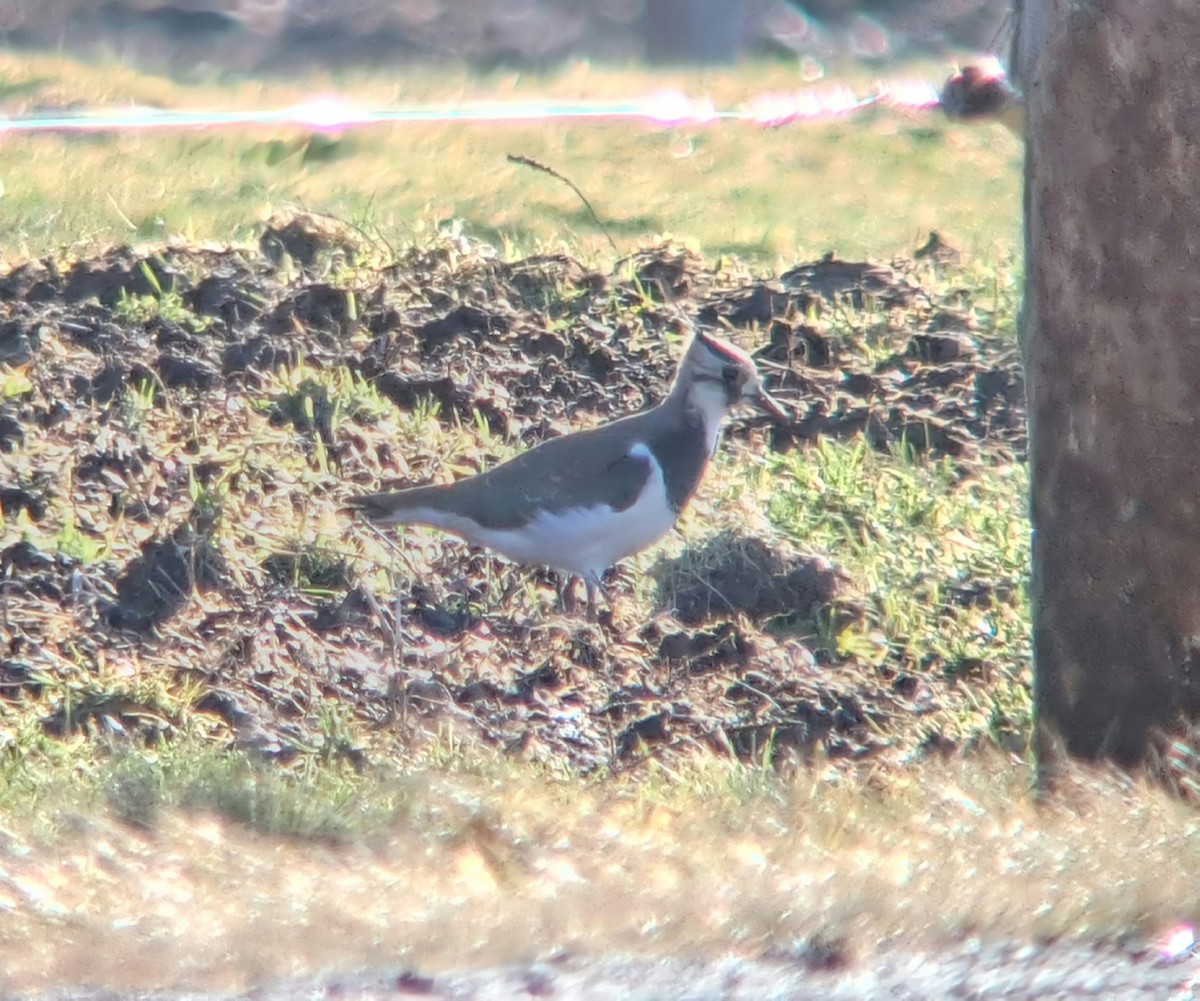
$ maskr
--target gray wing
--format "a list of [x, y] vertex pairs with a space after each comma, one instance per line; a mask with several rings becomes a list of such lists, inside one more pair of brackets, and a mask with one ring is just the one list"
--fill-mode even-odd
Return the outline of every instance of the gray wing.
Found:
[[453, 501], [453, 510], [493, 530], [520, 526], [534, 510], [561, 510], [605, 504], [622, 511], [637, 501], [651, 473], [650, 458], [628, 454], [628, 438], [587, 432], [547, 441], [480, 476], [461, 481], [443, 491], [441, 502]]

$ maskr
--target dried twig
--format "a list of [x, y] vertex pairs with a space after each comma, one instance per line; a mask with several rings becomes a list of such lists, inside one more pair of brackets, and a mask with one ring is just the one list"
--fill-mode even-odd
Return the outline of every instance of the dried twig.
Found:
[[598, 216], [589, 200], [573, 181], [549, 166], [524, 155], [508, 154], [507, 158], [509, 162], [530, 167], [553, 177], [568, 185], [575, 193], [582, 202], [612, 247], [615, 253], [621, 254], [610, 233]]

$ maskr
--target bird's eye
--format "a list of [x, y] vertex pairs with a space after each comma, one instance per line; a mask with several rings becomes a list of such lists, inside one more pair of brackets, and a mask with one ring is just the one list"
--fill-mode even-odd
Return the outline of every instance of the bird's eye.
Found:
[[728, 365], [723, 368], [722, 375], [723, 381], [729, 385], [734, 385], [739, 382], [741, 374], [740, 369], [736, 366], [732, 365]]

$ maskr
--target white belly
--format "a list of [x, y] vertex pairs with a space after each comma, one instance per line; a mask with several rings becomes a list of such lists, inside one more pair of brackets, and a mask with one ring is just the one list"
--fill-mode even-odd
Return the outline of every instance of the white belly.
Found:
[[649, 458], [651, 473], [639, 498], [626, 509], [618, 512], [606, 504], [574, 508], [556, 513], [543, 512], [519, 530], [484, 529], [456, 518], [440, 517], [440, 526], [520, 563], [546, 566], [588, 579], [598, 579], [603, 572], [621, 560], [648, 547], [668, 533], [678, 517], [668, 502], [662, 469], [648, 448], [639, 442], [629, 454]]

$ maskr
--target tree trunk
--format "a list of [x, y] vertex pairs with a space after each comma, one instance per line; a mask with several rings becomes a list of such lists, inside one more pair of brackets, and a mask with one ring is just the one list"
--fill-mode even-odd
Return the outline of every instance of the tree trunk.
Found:
[[1059, 751], [1131, 765], [1143, 760], [1152, 736], [1200, 714], [1200, 275], [1196, 254], [1200, 239], [1200, 6], [1193, 0], [1026, 0], [1012, 61], [1026, 100], [1026, 296], [1022, 320], [1030, 419], [1032, 488], [1036, 741], [1042, 778], [1049, 779]]

